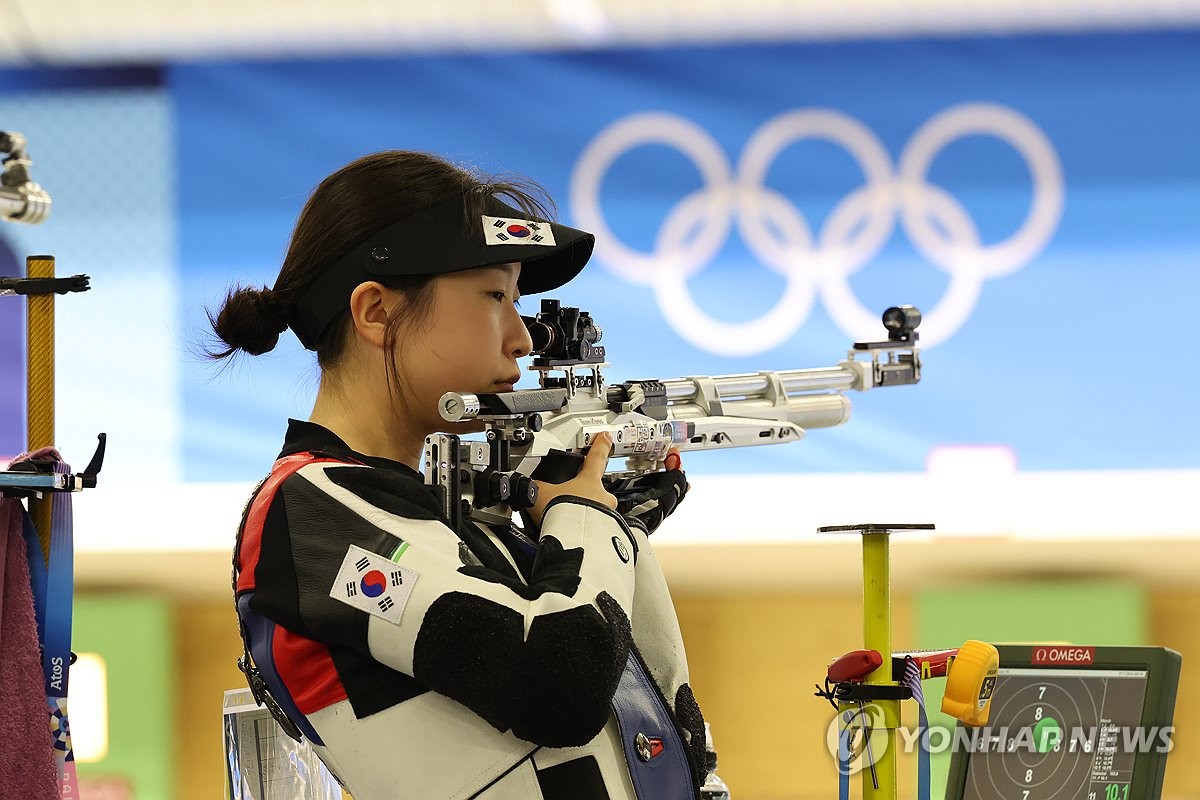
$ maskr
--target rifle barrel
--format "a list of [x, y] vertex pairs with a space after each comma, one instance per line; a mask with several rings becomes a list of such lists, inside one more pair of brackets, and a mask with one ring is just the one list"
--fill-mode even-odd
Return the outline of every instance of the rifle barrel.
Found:
[[[826, 391], [846, 391], [856, 388], [858, 375], [844, 366], [775, 371], [787, 393]], [[769, 387], [768, 379], [763, 373], [746, 373], [711, 377], [721, 398], [751, 397], [764, 395]], [[685, 402], [696, 398], [699, 390], [696, 380], [691, 378], [663, 379], [667, 400]]]

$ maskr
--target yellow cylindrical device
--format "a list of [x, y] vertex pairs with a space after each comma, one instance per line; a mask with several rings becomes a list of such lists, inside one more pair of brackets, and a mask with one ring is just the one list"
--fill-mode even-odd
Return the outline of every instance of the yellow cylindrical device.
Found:
[[991, 644], [975, 640], [969, 640], [961, 646], [949, 669], [945, 691], [941, 706], [942, 711], [970, 726], [977, 727], [987, 723], [998, 671], [999, 657], [997, 649]]
[[[30, 452], [54, 445], [55, 429], [55, 382], [54, 293], [28, 295], [27, 301], [27, 448]], [[39, 537], [44, 559], [49, 559], [51, 516], [51, 500], [48, 494], [41, 498], [29, 500], [29, 510]], [[55, 274], [55, 259], [51, 256], [28, 256], [26, 274], [28, 278], [53, 278]]]

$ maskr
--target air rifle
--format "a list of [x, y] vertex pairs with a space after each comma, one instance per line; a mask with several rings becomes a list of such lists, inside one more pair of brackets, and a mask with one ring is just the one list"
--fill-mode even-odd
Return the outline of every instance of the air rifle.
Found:
[[607, 383], [602, 331], [587, 312], [545, 298], [536, 317], [522, 317], [532, 337], [535, 358], [531, 369], [539, 372], [540, 388], [492, 394], [445, 393], [439, 400], [439, 413], [448, 423], [483, 422], [486, 441], [469, 441], [449, 433], [434, 434], [424, 440], [425, 482], [437, 489], [446, 518], [455, 526], [466, 515], [483, 522], [508, 524], [512, 512], [531, 508], [537, 496], [535, 480], [558, 484], [574, 476], [595, 436], [607, 430], [613, 438], [613, 457], [625, 457], [625, 470], [605, 474], [613, 478], [634, 477], [661, 469], [671, 447], [685, 452], [783, 443], [803, 439], [806, 429], [837, 426], [849, 420], [851, 404], [845, 392], [917, 383], [921, 377], [917, 334], [921, 313], [912, 306], [889, 307], [882, 317], [888, 340], [853, 344], [845, 359], [832, 367]]
[[29, 169], [31, 162], [26, 151], [26, 141], [20, 133], [0, 131], [0, 154], [5, 156], [0, 163], [0, 219], [31, 224], [41, 223], [49, 215], [52, 201], [50, 195], [38, 184], [30, 178]]

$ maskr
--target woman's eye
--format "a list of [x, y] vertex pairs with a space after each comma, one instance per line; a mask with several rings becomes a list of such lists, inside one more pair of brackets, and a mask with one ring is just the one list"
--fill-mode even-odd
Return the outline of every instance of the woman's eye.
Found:
[[[507, 292], [503, 291], [494, 291], [487, 294], [498, 302], [503, 302], [507, 296]], [[520, 302], [518, 299], [513, 301], [515, 307], [520, 308]]]

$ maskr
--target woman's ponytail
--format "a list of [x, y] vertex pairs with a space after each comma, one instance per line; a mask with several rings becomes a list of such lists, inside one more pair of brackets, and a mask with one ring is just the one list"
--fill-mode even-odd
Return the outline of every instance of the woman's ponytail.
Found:
[[226, 349], [208, 353], [212, 357], [218, 359], [225, 358], [240, 350], [252, 355], [259, 355], [270, 351], [276, 346], [280, 334], [287, 328], [291, 313], [291, 304], [278, 293], [266, 287], [260, 289], [241, 287], [236, 287], [229, 291], [220, 310], [215, 316], [209, 310], [208, 317], [216, 336], [226, 345]]

